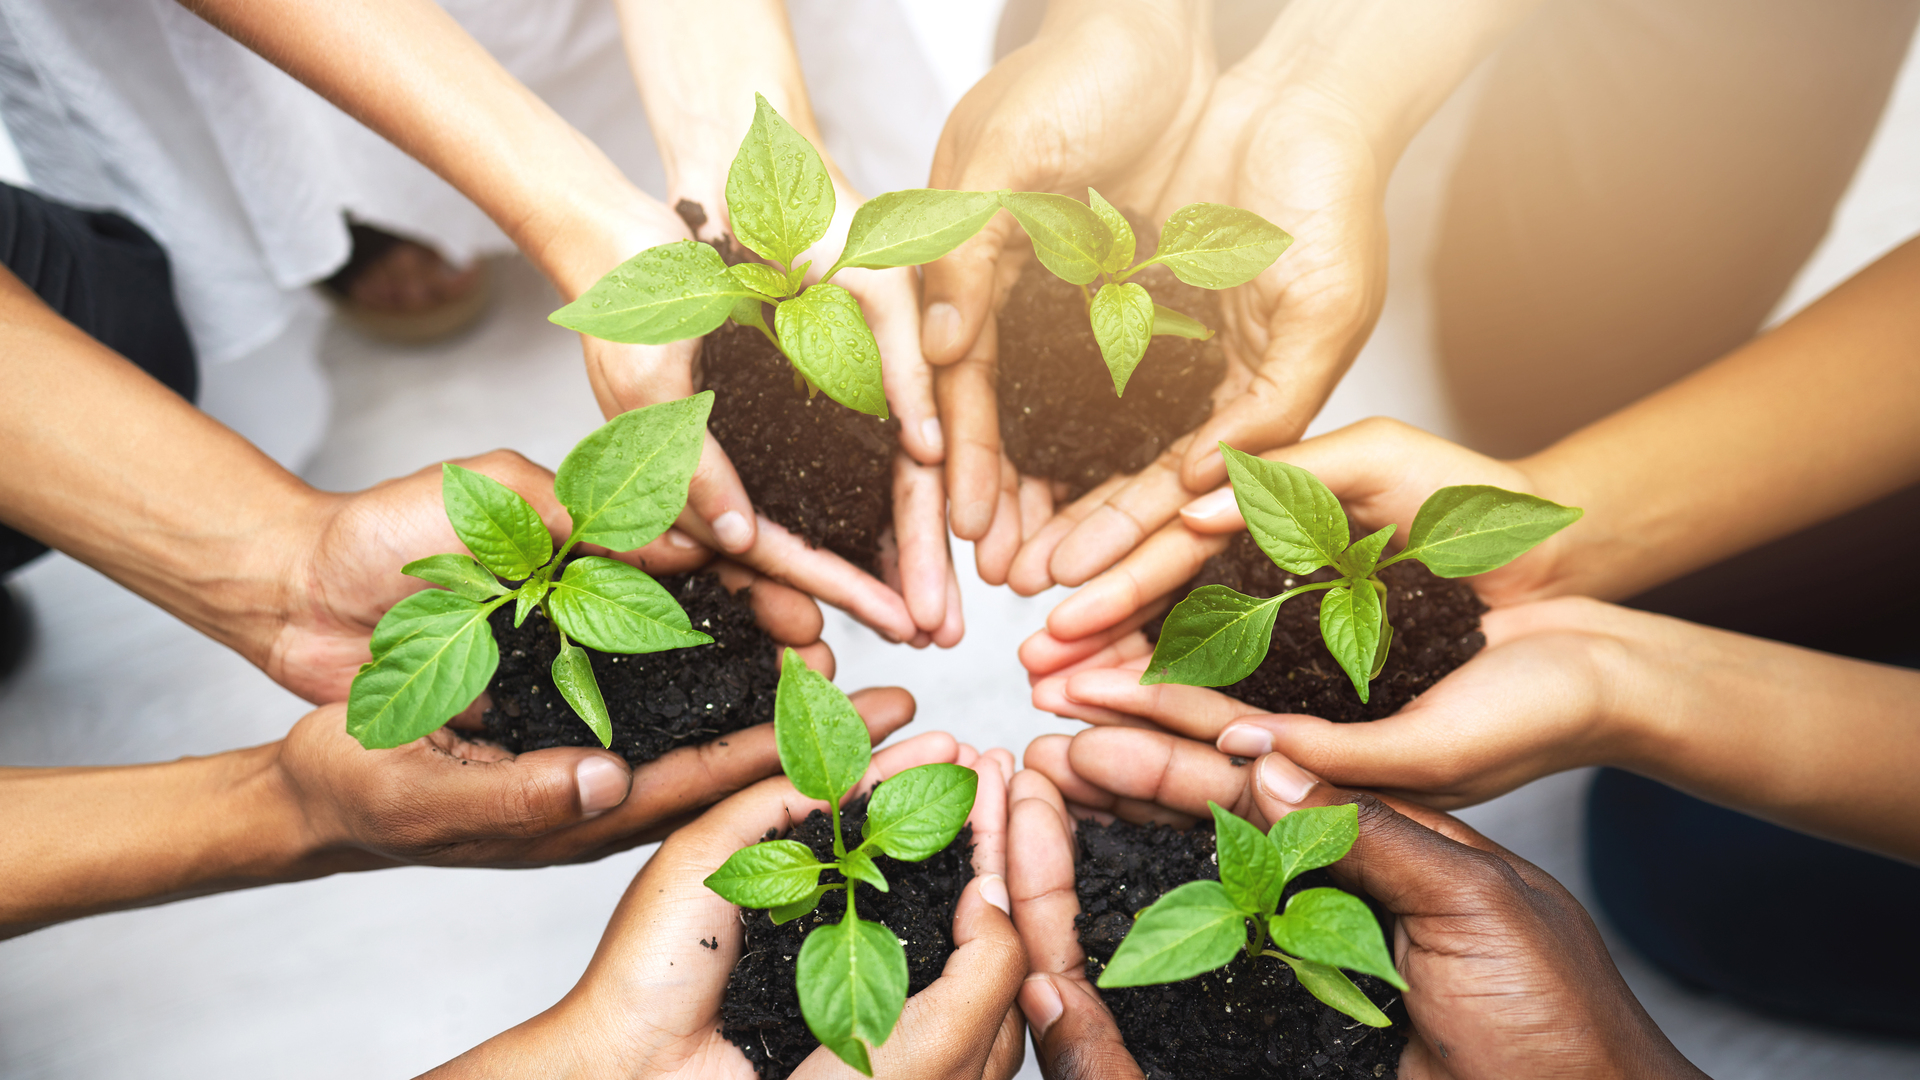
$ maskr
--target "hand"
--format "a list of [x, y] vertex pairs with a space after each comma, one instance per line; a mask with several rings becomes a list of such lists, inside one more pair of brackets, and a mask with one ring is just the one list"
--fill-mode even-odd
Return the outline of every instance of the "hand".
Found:
[[1397, 1068], [1405, 1080], [1473, 1080], [1521, 1076], [1550, 1078], [1703, 1077], [1662, 1034], [1620, 977], [1591, 918], [1556, 880], [1451, 817], [1417, 806], [1331, 788], [1275, 754], [1241, 766], [1207, 747], [1160, 733], [1099, 728], [1073, 738], [1046, 736], [1028, 749], [1026, 770], [1014, 777], [1009, 844], [1014, 915], [1037, 972], [1020, 994], [1047, 1076], [1139, 1076], [1095, 990], [1086, 983], [1072, 920], [1079, 907], [1072, 886], [1071, 802], [1131, 819], [1190, 822], [1206, 815], [1210, 799], [1264, 828], [1297, 808], [1351, 802], [1359, 809], [1359, 836], [1349, 854], [1330, 869], [1339, 884], [1371, 895], [1397, 917], [1393, 932], [1395, 965], [1412, 986], [1404, 998], [1415, 1030]]
[[[564, 1065], [617, 1076], [751, 1078], [755, 1073], [745, 1057], [720, 1034], [724, 991], [743, 944], [738, 910], [705, 887], [702, 880], [735, 852], [819, 807], [776, 777], [733, 796], [672, 836], [645, 866], [615, 912], [595, 957], [577, 986], [556, 1006], [442, 1068], [448, 1072], [559, 1072]], [[923, 763], [954, 762], [977, 770], [981, 779], [973, 816], [976, 876], [963, 890], [954, 916], [955, 949], [939, 979], [909, 1000], [892, 1034], [872, 1055], [876, 1076], [1004, 1080], [1019, 1069], [1024, 1038], [1013, 1004], [1027, 961], [1009, 917], [1005, 876], [1005, 786], [1013, 761], [1004, 749], [981, 755], [941, 733], [928, 733], [876, 753], [867, 783]], [[793, 1074], [797, 1077], [848, 1075], [844, 1064], [821, 1047]]]

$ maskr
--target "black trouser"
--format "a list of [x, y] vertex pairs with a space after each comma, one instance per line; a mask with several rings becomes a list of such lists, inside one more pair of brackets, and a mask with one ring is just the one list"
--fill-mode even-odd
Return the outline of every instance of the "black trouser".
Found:
[[[23, 189], [0, 183], [0, 262], [60, 315], [191, 402], [196, 397], [198, 382], [195, 355], [173, 293], [167, 255], [149, 234], [128, 219], [115, 213], [81, 210], [55, 203]], [[43, 544], [12, 529], [0, 525], [0, 576], [47, 551]]]

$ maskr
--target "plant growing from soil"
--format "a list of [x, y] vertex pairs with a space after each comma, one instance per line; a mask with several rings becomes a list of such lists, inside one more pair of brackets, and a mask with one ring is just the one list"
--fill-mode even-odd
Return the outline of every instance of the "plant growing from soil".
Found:
[[443, 466], [443, 500], [452, 528], [473, 555], [441, 554], [410, 562], [401, 572], [443, 587], [414, 593], [390, 609], [371, 634], [372, 660], [362, 666], [351, 685], [346, 727], [367, 749], [397, 747], [431, 733], [467, 706], [488, 686], [501, 657], [487, 618], [512, 601], [516, 628], [538, 607], [553, 624], [561, 642], [551, 675], [567, 702], [607, 747], [612, 739], [611, 719], [582, 644], [604, 652], [640, 654], [708, 643], [672, 596], [649, 575], [623, 562], [596, 556], [567, 557], [576, 545], [588, 542], [617, 552], [639, 549], [663, 533], [681, 513], [702, 447], [713, 394], [706, 392], [624, 413], [593, 431], [569, 452], [555, 475], [555, 496], [570, 514], [573, 529], [558, 550], [538, 512], [514, 491], [493, 479], [449, 463]]
[[[798, 955], [796, 978], [802, 1014], [815, 1038], [857, 1071], [872, 1076], [869, 1050], [885, 1042], [905, 1005], [908, 982], [908, 961], [901, 941], [882, 923], [858, 918], [855, 893], [860, 882], [886, 893], [890, 886], [873, 857], [881, 853], [905, 862], [920, 862], [940, 852], [958, 835], [972, 809], [979, 778], [972, 770], [953, 764], [929, 764], [902, 771], [875, 788], [868, 803], [860, 843], [849, 850], [841, 828], [841, 800], [862, 780], [871, 758], [869, 733], [847, 696], [788, 649], [784, 654], [776, 705], [775, 736], [784, 773], [802, 795], [828, 803], [831, 811], [834, 860], [821, 863], [805, 845], [793, 839], [767, 840], [736, 852], [704, 882], [717, 894], [742, 907], [768, 909], [776, 925], [811, 913], [829, 891], [844, 889], [846, 910], [841, 922], [822, 925], [808, 934]], [[824, 870], [835, 870], [843, 880], [821, 882]]]
[[1224, 687], [1248, 677], [1267, 655], [1278, 609], [1288, 599], [1308, 592], [1325, 591], [1320, 610], [1321, 637], [1365, 704], [1372, 683], [1385, 665], [1393, 639], [1380, 572], [1395, 563], [1415, 559], [1440, 578], [1463, 578], [1499, 569], [1582, 516], [1583, 510], [1487, 485], [1451, 486], [1433, 493], [1416, 513], [1406, 546], [1396, 555], [1381, 559], [1396, 527], [1391, 524], [1355, 542], [1340, 502], [1314, 475], [1298, 467], [1245, 454], [1221, 443], [1235, 497], [1253, 539], [1270, 560], [1289, 573], [1303, 576], [1330, 566], [1340, 575], [1330, 580], [1306, 583], [1262, 600], [1221, 585], [1205, 585], [1188, 594], [1168, 614], [1142, 682]]
[[1094, 334], [1110, 373], [1116, 397], [1120, 397], [1155, 334], [1207, 340], [1215, 333], [1195, 318], [1154, 302], [1145, 287], [1128, 279], [1150, 266], [1164, 265], [1182, 282], [1204, 289], [1223, 290], [1250, 282], [1275, 261], [1292, 242], [1292, 236], [1254, 213], [1222, 204], [1192, 203], [1177, 209], [1164, 223], [1154, 255], [1135, 264], [1136, 237], [1125, 216], [1089, 187], [1089, 203], [1050, 193], [1003, 193], [998, 200], [1023, 225], [1040, 263], [1057, 277], [1080, 287]]
[[1287, 884], [1304, 872], [1330, 865], [1346, 855], [1357, 838], [1357, 808], [1351, 805], [1302, 809], [1284, 817], [1263, 835], [1255, 826], [1209, 802], [1215, 823], [1219, 880], [1195, 880], [1176, 887], [1142, 911], [1097, 980], [1102, 989], [1178, 982], [1227, 965], [1243, 948], [1250, 957], [1266, 956], [1288, 964], [1301, 985], [1320, 1001], [1370, 1027], [1388, 1027], [1391, 1022], [1340, 968], [1370, 974], [1405, 992], [1408, 986], [1392, 964], [1379, 923], [1363, 901], [1336, 888], [1312, 888], [1295, 893], [1281, 910], [1278, 904]]
[[[841, 257], [813, 286], [803, 284], [812, 263], [795, 261], [827, 234], [837, 205], [830, 177], [816, 149], [757, 94], [755, 118], [729, 170], [725, 193], [729, 217], [737, 242], [766, 261], [728, 265], [712, 246], [687, 239], [646, 249], [608, 273], [580, 297], [549, 316], [554, 323], [590, 335], [622, 343], [659, 345], [706, 335], [728, 321], [760, 331], [793, 365], [796, 383], [855, 410], [883, 418], [888, 417], [878, 346], [854, 296], [831, 280], [841, 268], [889, 268], [933, 262], [979, 231], [1000, 207], [996, 193], [918, 189], [888, 193], [867, 201], [854, 214]], [[770, 323], [763, 306], [773, 306]]]

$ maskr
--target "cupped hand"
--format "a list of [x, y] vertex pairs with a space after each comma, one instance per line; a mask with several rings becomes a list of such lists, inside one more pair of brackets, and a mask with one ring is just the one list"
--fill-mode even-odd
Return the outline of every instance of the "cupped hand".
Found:
[[[553, 1070], [560, 1063], [582, 1063], [583, 1072], [613, 1076], [751, 1078], [754, 1067], [721, 1033], [721, 1009], [730, 974], [741, 953], [743, 938], [738, 910], [702, 884], [734, 852], [805, 816], [822, 805], [798, 794], [784, 778], [772, 778], [731, 797], [673, 835], [648, 862], [616, 910], [588, 971], [555, 1007], [445, 1067], [450, 1073], [506, 1061]], [[879, 1077], [1002, 1079], [1017, 1071], [1023, 1056], [1023, 1033], [1013, 1002], [1028, 964], [1008, 913], [1005, 860], [1006, 780], [1014, 764], [1004, 749], [979, 754], [942, 733], [928, 733], [878, 752], [862, 788], [909, 767], [946, 761], [978, 771], [980, 782], [973, 813], [975, 878], [963, 889], [954, 917], [955, 950], [937, 981], [909, 999], [891, 1035], [871, 1056]], [[851, 1075], [839, 1059], [821, 1047], [794, 1072], [795, 1077]]]

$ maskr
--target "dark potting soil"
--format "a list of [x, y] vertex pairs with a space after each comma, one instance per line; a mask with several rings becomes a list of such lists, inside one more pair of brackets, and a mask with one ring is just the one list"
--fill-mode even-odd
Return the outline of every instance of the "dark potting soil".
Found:
[[[1372, 976], [1353, 975], [1355, 982], [1395, 1024], [1386, 1030], [1366, 1027], [1316, 1000], [1299, 984], [1287, 965], [1271, 958], [1251, 959], [1243, 952], [1224, 968], [1174, 984], [1099, 991], [1115, 1018], [1126, 1045], [1149, 1080], [1242, 1080], [1394, 1077], [1410, 1028], [1398, 991]], [[1164, 825], [1079, 823], [1076, 886], [1082, 912], [1076, 920], [1089, 978], [1095, 980], [1133, 924], [1133, 916], [1171, 889], [1188, 881], [1219, 878], [1211, 823], [1184, 831]], [[1288, 885], [1287, 893], [1334, 884], [1324, 871], [1311, 871]]]
[[[716, 394], [708, 427], [726, 451], [757, 511], [814, 546], [835, 552], [853, 564], [878, 576], [882, 536], [892, 525], [892, 462], [898, 443], [898, 421], [860, 414], [819, 393], [810, 397], [804, 385], [796, 389], [794, 367], [760, 331], [727, 323], [705, 337], [701, 355], [705, 387]], [[716, 247], [729, 264], [752, 260], [753, 255], [726, 236]], [[678, 211], [696, 230], [707, 218], [698, 205], [682, 200]]]
[[[739, 1047], [764, 1080], [783, 1080], [819, 1046], [802, 1017], [795, 981], [797, 958], [806, 935], [819, 926], [840, 922], [845, 910], [845, 893], [829, 892], [814, 913], [777, 927], [766, 910], [742, 910], [745, 937], [742, 957], [733, 970], [723, 1002], [723, 1035]], [[945, 849], [921, 863], [905, 863], [883, 855], [875, 860], [891, 889], [886, 893], [861, 885], [857, 900], [860, 918], [879, 921], [905, 942], [909, 973], [909, 997], [927, 988], [940, 974], [953, 950], [952, 922], [959, 895], [974, 873], [971, 862], [971, 827], [967, 825]], [[792, 827], [789, 837], [806, 844], [822, 862], [832, 858], [831, 819], [825, 811], [816, 810]], [[858, 838], [866, 813], [867, 798], [858, 799], [842, 810], [843, 835]], [[830, 883], [846, 880], [830, 869], [821, 880]], [[779, 838], [772, 830], [765, 839]]]
[[[1269, 712], [1306, 714], [1337, 722], [1371, 721], [1391, 715], [1482, 649], [1486, 643], [1479, 619], [1488, 608], [1462, 579], [1441, 579], [1411, 559], [1387, 568], [1379, 575], [1388, 588], [1387, 609], [1394, 636], [1382, 674], [1371, 683], [1369, 703], [1361, 703], [1351, 681], [1328, 650], [1319, 630], [1319, 611], [1324, 592], [1307, 593], [1285, 602], [1278, 612], [1270, 651], [1262, 663], [1248, 678], [1219, 690], [1239, 700]], [[1240, 532], [1226, 550], [1208, 559], [1179, 595], [1208, 584], [1221, 584], [1253, 597], [1270, 597], [1300, 584], [1334, 579], [1338, 574], [1329, 568], [1301, 577], [1285, 572], [1263, 553], [1247, 532]], [[1146, 626], [1148, 640], [1157, 641], [1163, 619]]]
[[[1156, 335], [1121, 398], [1115, 398], [1111, 377], [1093, 335], [1081, 289], [1054, 276], [1036, 262], [1028, 263], [998, 317], [998, 411], [1003, 447], [1020, 474], [1062, 482], [1073, 500], [1113, 475], [1135, 473], [1148, 465], [1176, 439], [1199, 426], [1211, 415], [1211, 395], [1225, 373], [1226, 357], [1216, 343]], [[1222, 325], [1214, 293], [1183, 283], [1163, 266], [1153, 266], [1133, 277], [1159, 302], [1217, 329]], [[1157, 242], [1150, 225], [1129, 215], [1138, 236], [1137, 251], [1148, 254]]]
[[[658, 579], [686, 611], [694, 628], [715, 638], [710, 644], [643, 655], [617, 655], [586, 649], [612, 721], [613, 749], [635, 767], [682, 746], [705, 743], [751, 726], [772, 721], [779, 674], [778, 644], [756, 623], [747, 590], [732, 595], [711, 574], [667, 575]], [[552, 680], [551, 665], [559, 650], [558, 636], [543, 612], [536, 609], [518, 629], [512, 626], [513, 605], [505, 605], [489, 617], [502, 656], [490, 687], [491, 705], [482, 718], [488, 736], [514, 753], [557, 746], [598, 746], [598, 739], [565, 701]]]

